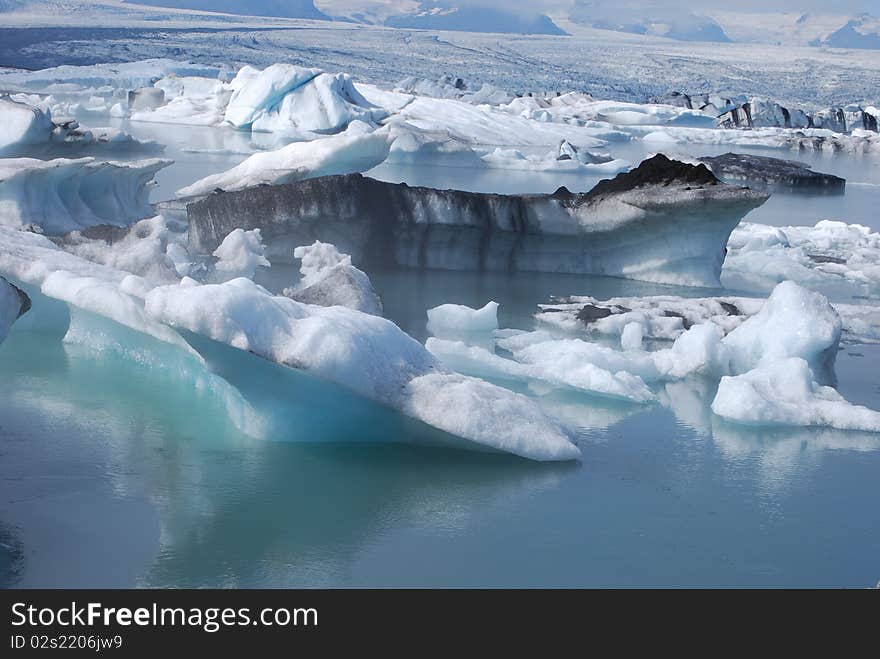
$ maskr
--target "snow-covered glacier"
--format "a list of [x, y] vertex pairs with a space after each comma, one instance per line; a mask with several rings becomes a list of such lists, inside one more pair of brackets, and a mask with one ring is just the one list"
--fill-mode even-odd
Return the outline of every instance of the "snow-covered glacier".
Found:
[[508, 196], [422, 188], [386, 183], [358, 175], [324, 177], [287, 185], [255, 187], [233, 192], [217, 192], [187, 206], [192, 246], [209, 253], [233, 228], [259, 228], [267, 243], [269, 259], [288, 263], [294, 247], [317, 240], [337, 244], [367, 268], [398, 267], [485, 271], [532, 271], [599, 274], [686, 285], [717, 285], [728, 235], [745, 214], [768, 199], [766, 194], [720, 183], [706, 168], [673, 161], [659, 154], [630, 172], [601, 183], [588, 193], [575, 195], [562, 188], [552, 195], [524, 195]]

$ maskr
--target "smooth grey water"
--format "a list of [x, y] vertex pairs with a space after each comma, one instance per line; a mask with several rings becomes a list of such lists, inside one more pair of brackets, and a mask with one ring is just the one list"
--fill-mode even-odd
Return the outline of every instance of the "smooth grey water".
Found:
[[[237, 430], [226, 411], [228, 402], [169, 372], [60, 341], [64, 330], [30, 331], [18, 327], [0, 347], [0, 568], [4, 585], [41, 586], [874, 586], [880, 577], [880, 435], [817, 429], [750, 429], [724, 424], [708, 410], [715, 385], [699, 381], [667, 385], [657, 406], [612, 403], [577, 393], [545, 395], [540, 402], [579, 427], [580, 464], [539, 464], [507, 456], [405, 444], [414, 431], [336, 387], [299, 377], [265, 377], [248, 354], [223, 363], [224, 375], [268, 403], [289, 402], [268, 438], [258, 441]], [[551, 275], [402, 272], [370, 273], [392, 319], [418, 339], [425, 339], [425, 309], [447, 301], [479, 306], [491, 298], [501, 303], [501, 326], [532, 328], [535, 305], [555, 295], [711, 294], [718, 291], [675, 288], [609, 278]], [[874, 209], [880, 197], [876, 164], [860, 159], [816, 157], [815, 167], [872, 185], [848, 186], [846, 196], [821, 198], [776, 195], [747, 219], [777, 224], [808, 224], [829, 217], [878, 226]], [[236, 164], [251, 147], [239, 132], [140, 125], [135, 134], [163, 140], [176, 164], [161, 173], [156, 200], [207, 173]], [[372, 173], [389, 180], [506, 192], [589, 189], [595, 180], [569, 175], [385, 167]], [[880, 346], [846, 346], [838, 357], [839, 390], [849, 401], [880, 409]], [[276, 290], [297, 277], [293, 268], [274, 268], [260, 274], [262, 283]]]

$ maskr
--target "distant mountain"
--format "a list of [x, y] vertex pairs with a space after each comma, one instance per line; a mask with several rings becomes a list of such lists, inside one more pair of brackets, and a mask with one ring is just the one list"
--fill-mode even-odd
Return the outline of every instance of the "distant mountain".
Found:
[[530, 34], [566, 35], [547, 15], [525, 15], [494, 8], [476, 7], [434, 6], [414, 12], [390, 17], [383, 22], [387, 26], [398, 28], [425, 29], [477, 32]]
[[821, 41], [821, 45], [839, 48], [864, 49], [875, 49], [880, 50], [880, 21], [866, 13], [851, 20]]
[[602, 5], [596, 5], [591, 2], [579, 2], [570, 10], [569, 18], [572, 22], [591, 26], [597, 29], [663, 37], [681, 41], [730, 42], [732, 41], [719, 24], [708, 16], [687, 13], [686, 11], [665, 9], [659, 6], [635, 7], [624, 5], [610, 9]]
[[322, 20], [329, 20], [329, 17], [316, 8], [313, 0], [126, 0], [131, 3], [170, 8], [198, 10], [243, 15], [267, 16], [289, 18], [300, 18]]

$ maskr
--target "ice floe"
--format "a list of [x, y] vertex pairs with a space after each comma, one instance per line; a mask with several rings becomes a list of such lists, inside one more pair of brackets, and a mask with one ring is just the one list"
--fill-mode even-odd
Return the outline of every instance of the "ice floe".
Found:
[[241, 278], [217, 285], [178, 285], [153, 288], [146, 296], [146, 312], [150, 317], [174, 327], [182, 328], [279, 363], [306, 370], [351, 389], [365, 397], [390, 406], [415, 418], [479, 444], [536, 459], [572, 459], [580, 455], [576, 446], [570, 442], [563, 430], [526, 397], [485, 382], [446, 372], [429, 352], [390, 321], [340, 306], [322, 307], [302, 304], [283, 296], [274, 296], [248, 279]]
[[498, 328], [497, 314], [499, 305], [493, 301], [488, 301], [483, 307], [476, 309], [464, 305], [446, 304], [427, 310], [428, 323], [427, 328], [434, 335], [469, 333], [488, 333]]
[[136, 222], [130, 227], [117, 227], [106, 225], [99, 225], [67, 234], [59, 243], [64, 250], [93, 262], [98, 263], [157, 282], [176, 282], [183, 276], [192, 274], [193, 262], [186, 247], [187, 236], [185, 223], [161, 215]]
[[[523, 331], [505, 330], [494, 332], [495, 341], [488, 346], [469, 341], [430, 337], [425, 346], [450, 368], [493, 380], [544, 385], [639, 403], [657, 401], [672, 404], [664, 388], [679, 381], [723, 379], [712, 409], [727, 420], [748, 423], [820, 425], [876, 432], [880, 413], [850, 405], [832, 389], [822, 385], [834, 381], [834, 366], [843, 326], [841, 317], [824, 296], [788, 281], [778, 285], [766, 301], [744, 298], [690, 299], [665, 296], [642, 298], [619, 298], [595, 304], [593, 298], [583, 298], [570, 309], [548, 308], [539, 318], [556, 316], [552, 330]], [[580, 330], [619, 337], [620, 348], [558, 332], [576, 329], [571, 323], [577, 323]], [[872, 313], [852, 312], [852, 323], [861, 332], [876, 331], [879, 318], [874, 308]], [[673, 340], [671, 347], [645, 347], [645, 334], [654, 339]], [[760, 400], [762, 404], [748, 405], [751, 399]]]

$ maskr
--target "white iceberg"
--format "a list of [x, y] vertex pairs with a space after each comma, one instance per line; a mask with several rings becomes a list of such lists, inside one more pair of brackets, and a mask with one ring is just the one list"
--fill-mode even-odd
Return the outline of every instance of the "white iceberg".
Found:
[[0, 224], [17, 228], [33, 226], [48, 234], [61, 234], [99, 224], [124, 226], [151, 214], [148, 198], [150, 185], [159, 170], [171, 163], [167, 160], [155, 159], [127, 162], [99, 161], [91, 157], [76, 159], [57, 159], [46, 161], [30, 158], [0, 159]]
[[833, 368], [842, 330], [842, 322], [838, 314], [825, 297], [820, 294], [806, 289], [791, 281], [779, 283], [759, 312], [752, 316], [726, 336], [723, 341], [729, 352], [733, 372], [742, 373], [761, 365], [792, 357], [803, 358], [816, 373], [828, 372]]
[[356, 89], [350, 76], [340, 73], [334, 74], [323, 73], [286, 94], [278, 104], [269, 108], [250, 123], [253, 131], [300, 134], [305, 133], [335, 133], [345, 129], [353, 120], [374, 123], [384, 118], [387, 113], [371, 104]]
[[[243, 278], [216, 285], [178, 285], [153, 288], [146, 296], [146, 313], [153, 319], [174, 327], [182, 328], [281, 364], [306, 370], [406, 414], [481, 445], [540, 460], [566, 460], [578, 457], [578, 448], [568, 440], [566, 433], [528, 398], [488, 383], [446, 372], [426, 349], [388, 320], [339, 306], [323, 307], [302, 304], [284, 296], [274, 296], [248, 279]], [[447, 414], [451, 405], [457, 410], [455, 415]]]
[[[598, 311], [614, 308], [588, 305], [594, 325], [615, 317], [615, 325], [604, 328], [607, 333], [620, 335], [622, 350], [545, 330], [529, 332], [511, 330], [495, 331], [494, 349], [433, 337], [425, 345], [449, 367], [479, 377], [530, 384], [539, 382], [551, 388], [569, 389], [642, 403], [659, 399], [670, 405], [666, 389], [674, 382], [723, 379], [713, 409], [723, 417], [748, 423], [818, 425], [874, 431], [880, 413], [850, 405], [837, 392], [818, 383], [831, 380], [843, 322], [827, 299], [792, 282], [782, 282], [765, 302], [732, 297], [745, 311], [733, 314], [717, 300], [665, 297], [628, 299], [634, 308], [617, 307], [618, 312], [604, 317]], [[645, 351], [643, 335], [652, 322], [664, 317], [672, 309], [679, 309], [701, 322], [683, 330], [684, 313], [672, 317], [679, 326], [659, 328], [664, 338], [676, 337], [671, 347]], [[876, 311], [859, 314], [853, 311], [853, 323], [879, 321]], [[723, 319], [736, 318], [733, 326]], [[634, 320], [641, 313], [645, 323]]]
[[296, 142], [274, 151], [255, 153], [240, 164], [227, 171], [211, 175], [177, 191], [179, 197], [199, 196], [209, 194], [219, 188], [229, 192], [263, 184], [278, 185], [321, 176], [359, 172], [371, 169], [385, 160], [389, 154], [390, 144], [386, 131], [362, 134], [344, 134], [327, 137], [308, 142]]
[[728, 242], [728, 251], [722, 273], [722, 279], [726, 286], [759, 291], [769, 290], [782, 280], [792, 280], [811, 287], [865, 295], [880, 295], [880, 234], [865, 226], [824, 219], [813, 226], [796, 226], [774, 227], [746, 222], [741, 223], [732, 233]]
[[[340, 306], [322, 307], [299, 303], [284, 296], [274, 296], [244, 277], [219, 284], [201, 285], [187, 277], [178, 284], [158, 286], [143, 278], [83, 259], [62, 250], [43, 236], [0, 226], [0, 273], [35, 288], [42, 295], [68, 303], [71, 311], [67, 340], [83, 342], [100, 350], [115, 350], [145, 365], [172, 369], [223, 398], [229, 405], [230, 418], [245, 431], [257, 433], [266, 427], [234, 386], [207, 370], [205, 358], [181, 334], [182, 330], [255, 355], [284, 365], [303, 369], [376, 402], [486, 448], [495, 449], [538, 460], [572, 460], [581, 454], [564, 429], [528, 398], [491, 384], [445, 371], [423, 346], [387, 320]], [[151, 337], [160, 344], [143, 344], [137, 336]], [[134, 330], [135, 334], [120, 335], [118, 326]], [[167, 346], [157, 353], [156, 345]]]
[[712, 407], [714, 413], [730, 421], [749, 425], [822, 426], [846, 430], [880, 432], [880, 412], [849, 403], [834, 388], [817, 384], [806, 360], [797, 357], [770, 362], [740, 375], [721, 379]]
[[427, 310], [428, 323], [427, 328], [433, 334], [437, 335], [454, 333], [488, 333], [498, 328], [497, 314], [499, 305], [493, 301], [489, 301], [482, 307], [478, 309], [456, 304], [446, 304]]
[[14, 101], [8, 97], [0, 97], [0, 125], [4, 126], [0, 134], [0, 158], [10, 153], [18, 152], [22, 146], [47, 143], [50, 139], [54, 126], [49, 112], [26, 104]]
[[312, 245], [296, 247], [293, 255], [301, 261], [300, 271], [303, 278], [294, 286], [283, 290], [284, 295], [300, 302], [322, 306], [342, 306], [370, 314], [381, 316], [383, 312], [382, 302], [366, 273], [353, 266], [350, 255], [339, 252], [334, 245], [316, 241]]
[[82, 258], [143, 277], [151, 281], [167, 283], [178, 281], [181, 276], [191, 274], [192, 260], [186, 247], [187, 235], [186, 224], [161, 215], [136, 222], [128, 229], [119, 229], [103, 226], [68, 234], [61, 243], [63, 249]]
[[286, 63], [276, 63], [261, 71], [248, 67], [243, 68], [230, 84], [234, 91], [225, 110], [225, 121], [236, 128], [248, 127], [261, 117], [273, 106], [280, 102], [287, 93], [308, 82], [321, 73], [319, 69], [308, 68]]
[[252, 278], [258, 267], [270, 267], [270, 263], [265, 256], [265, 250], [259, 229], [245, 231], [239, 228], [229, 233], [213, 254], [218, 260], [215, 265], [215, 271], [222, 274], [226, 279], [233, 279], [241, 277]]

